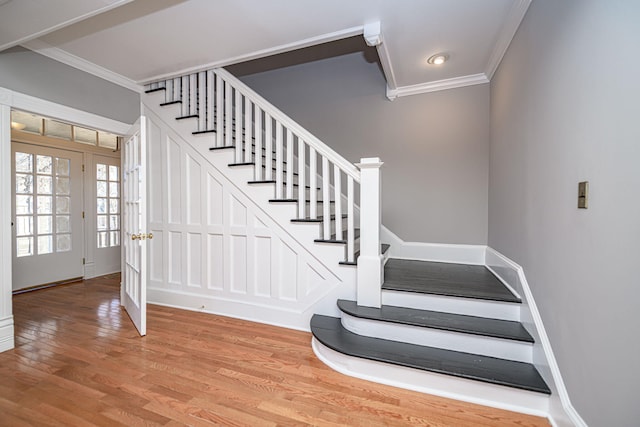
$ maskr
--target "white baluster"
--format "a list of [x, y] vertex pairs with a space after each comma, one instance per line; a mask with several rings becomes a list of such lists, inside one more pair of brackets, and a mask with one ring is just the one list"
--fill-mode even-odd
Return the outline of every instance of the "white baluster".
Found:
[[232, 130], [233, 108], [233, 90], [230, 84], [225, 81], [224, 86], [225, 109], [224, 113], [225, 131], [225, 146], [230, 148], [233, 144], [232, 137]]
[[311, 189], [310, 196], [310, 204], [309, 215], [311, 219], [317, 219], [317, 155], [315, 149], [309, 145], [309, 157], [310, 161], [309, 166], [310, 173], [309, 174], [309, 184]]
[[342, 219], [341, 220], [342, 211], [341, 207], [342, 205], [341, 182], [341, 172], [340, 168], [334, 165], [334, 202], [335, 200], [334, 208], [335, 224], [336, 240], [343, 240]]
[[166, 83], [165, 97], [165, 101], [163, 102], [170, 102], [174, 100], [174, 81], [173, 79], [169, 79]]
[[351, 176], [347, 176], [347, 262], [353, 262], [355, 257], [354, 250], [355, 236], [354, 213], [354, 181]]
[[323, 197], [322, 195], [323, 203], [323, 239], [329, 240], [331, 235], [330, 232], [330, 206], [331, 202], [330, 195], [330, 175], [329, 162], [327, 158], [321, 155], [322, 159], [322, 187]]
[[[306, 183], [305, 174], [305, 143], [303, 139], [297, 136], [298, 142], [298, 153], [297, 157], [298, 163], [298, 218], [302, 219], [306, 217], [306, 200], [305, 181]], [[313, 188], [311, 188], [310, 193], [313, 194]]]
[[[253, 105], [249, 98], [243, 96], [245, 113], [244, 118], [244, 126], [243, 130], [244, 136], [245, 158], [245, 162], [253, 162], [256, 155], [252, 156], [253, 146], [253, 134], [252, 130], [253, 122]], [[258, 155], [257, 151], [255, 154]]]
[[264, 115], [264, 124], [265, 132], [264, 130], [265, 152], [265, 180], [269, 181], [273, 179], [272, 176], [273, 160], [273, 145], [272, 122], [272, 118], [265, 110]]
[[[286, 148], [287, 146], [286, 160], [287, 164], [286, 169], [286, 199], [293, 199], [293, 172], [294, 168], [293, 163], [293, 153], [294, 147], [293, 138], [293, 134], [291, 130], [287, 128]], [[299, 191], [304, 191], [304, 188], [299, 187]]]
[[255, 163], [255, 168], [254, 179], [257, 181], [263, 181], [262, 154], [262, 137], [263, 133], [262, 128], [262, 110], [255, 104], [254, 122], [255, 130], [255, 157], [254, 155]]
[[[206, 80], [207, 84], [206, 95], [207, 100], [206, 105], [206, 109], [205, 130], [211, 130], [215, 129], [215, 103], [216, 97], [215, 76], [213, 71], [206, 71]], [[217, 136], [216, 141], [217, 143]]]
[[244, 162], [242, 138], [242, 96], [239, 90], [235, 89], [235, 112], [234, 116], [235, 122], [235, 147], [236, 157], [235, 162], [240, 163]]
[[215, 112], [216, 116], [215, 124], [216, 134], [216, 146], [220, 147], [224, 145], [224, 127], [223, 123], [224, 111], [224, 82], [220, 76], [216, 74], [216, 108]]
[[380, 241], [381, 208], [380, 181], [380, 168], [383, 164], [379, 158], [363, 158], [360, 163], [356, 165], [360, 168], [361, 177], [360, 196], [360, 255], [357, 261], [357, 303], [364, 306], [381, 307], [381, 288], [384, 278], [384, 272], [382, 264], [383, 258], [381, 254]]
[[276, 121], [276, 185], [276, 199], [282, 199], [283, 193], [283, 149], [283, 131], [282, 126], [280, 122]]

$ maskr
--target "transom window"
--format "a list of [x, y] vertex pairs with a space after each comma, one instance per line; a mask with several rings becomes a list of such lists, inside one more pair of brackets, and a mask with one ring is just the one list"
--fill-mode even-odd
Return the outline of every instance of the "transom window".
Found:
[[70, 204], [70, 159], [19, 152], [15, 152], [16, 211], [16, 245], [17, 257], [21, 257], [47, 254], [55, 252], [66, 252], [71, 250]]
[[120, 190], [119, 166], [97, 163], [96, 167], [97, 223], [97, 248], [115, 247], [120, 245], [120, 212], [119, 208]]

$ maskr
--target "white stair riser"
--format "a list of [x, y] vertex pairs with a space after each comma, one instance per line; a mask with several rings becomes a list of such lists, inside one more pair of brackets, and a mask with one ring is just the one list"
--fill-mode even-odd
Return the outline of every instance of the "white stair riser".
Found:
[[514, 321], [520, 321], [520, 304], [465, 298], [404, 292], [398, 291], [382, 290], [382, 304], [409, 308], [438, 311], [443, 312]]
[[402, 388], [482, 405], [544, 417], [548, 415], [549, 397], [543, 394], [441, 374], [374, 361], [346, 355], [335, 351], [325, 346], [313, 337], [312, 346], [314, 352], [320, 360], [337, 371], [350, 376]]
[[483, 336], [429, 328], [358, 318], [342, 312], [341, 317], [342, 325], [348, 330], [359, 335], [438, 348], [482, 355], [530, 363], [532, 362], [532, 344]]

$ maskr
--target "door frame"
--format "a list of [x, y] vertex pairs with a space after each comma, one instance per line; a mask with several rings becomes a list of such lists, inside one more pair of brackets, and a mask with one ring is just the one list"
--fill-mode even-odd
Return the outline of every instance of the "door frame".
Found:
[[14, 348], [14, 325], [12, 307], [12, 275], [11, 206], [11, 109], [16, 109], [87, 127], [102, 130], [124, 136], [132, 125], [101, 116], [0, 87], [0, 352]]

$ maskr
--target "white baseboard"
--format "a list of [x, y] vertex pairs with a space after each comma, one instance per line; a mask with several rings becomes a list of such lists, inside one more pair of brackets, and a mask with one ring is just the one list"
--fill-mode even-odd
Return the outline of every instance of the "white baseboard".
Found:
[[0, 319], [0, 353], [14, 348], [14, 325], [13, 316], [9, 316], [4, 318]]
[[480, 245], [447, 244], [415, 242], [405, 242], [383, 225], [381, 227], [381, 241], [390, 245], [389, 256], [391, 258], [421, 260], [426, 261], [479, 265], [485, 265], [485, 257], [486, 245]]
[[541, 374], [552, 390], [552, 394], [549, 409], [550, 420], [553, 425], [559, 427], [568, 426], [587, 427], [587, 425], [574, 408], [571, 403], [539, 312], [522, 267], [507, 257], [488, 246], [486, 252], [486, 266], [504, 283], [518, 293], [523, 302], [521, 315], [526, 326], [528, 320], [535, 329], [532, 334], [536, 340], [536, 346], [541, 347], [537, 353], [534, 348], [534, 354], [542, 354], [546, 361], [534, 361], [539, 369]]

